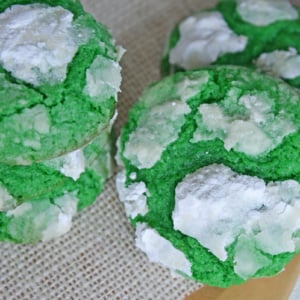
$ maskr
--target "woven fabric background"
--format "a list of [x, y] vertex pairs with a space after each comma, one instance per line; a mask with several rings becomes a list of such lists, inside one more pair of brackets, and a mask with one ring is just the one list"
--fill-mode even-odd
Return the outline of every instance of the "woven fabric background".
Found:
[[[127, 220], [122, 205], [118, 200], [113, 177], [108, 182], [104, 191], [95, 204], [77, 215], [74, 220], [72, 230], [67, 234], [59, 239], [50, 242], [27, 246], [1, 243], [0, 248], [0, 299], [27, 299], [31, 300], [58, 299], [87, 299], [154, 300], [183, 300], [185, 296], [200, 285], [178, 277], [174, 277], [165, 269], [148, 261], [144, 254], [134, 247], [134, 232]], [[122, 93], [119, 98], [119, 115], [116, 125], [117, 133], [126, 119], [128, 110], [141, 93], [144, 87], [151, 82], [159, 79], [159, 62], [167, 35], [177, 21], [195, 11], [213, 6], [216, 1], [202, 0], [84, 0], [83, 4], [88, 12], [92, 13], [97, 20], [109, 26], [118, 43], [128, 50], [122, 59], [123, 75]]]

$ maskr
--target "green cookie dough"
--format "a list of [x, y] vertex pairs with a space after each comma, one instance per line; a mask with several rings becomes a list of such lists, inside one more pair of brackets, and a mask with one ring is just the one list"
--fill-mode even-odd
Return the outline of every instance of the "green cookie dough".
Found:
[[81, 148], [57, 158], [40, 163], [36, 163], [26, 166], [9, 166], [0, 164], [0, 241], [10, 241], [20, 243], [34, 243], [41, 240], [46, 241], [64, 234], [71, 228], [72, 218], [77, 211], [93, 203], [102, 190], [106, 179], [111, 175], [112, 167], [113, 140], [111, 136], [110, 130], [106, 130], [87, 145]]
[[118, 160], [123, 169], [118, 175], [116, 183], [120, 199], [124, 204], [127, 215], [136, 229], [136, 244], [153, 262], [157, 262], [187, 277], [208, 285], [223, 287], [242, 283], [251, 278], [276, 275], [300, 250], [299, 234], [300, 230], [300, 94], [297, 90], [280, 80], [250, 69], [236, 66], [212, 66], [199, 70], [175, 73], [148, 87], [130, 111], [128, 121], [122, 129], [118, 144]]
[[79, 1], [71, 0], [46, 0], [42, 1], [20, 0], [5, 0], [0, 2], [0, 100], [0, 163], [14, 165], [27, 165], [56, 157], [77, 149], [88, 143], [101, 133], [108, 125], [115, 111], [121, 79], [119, 60], [123, 50], [116, 46], [114, 40], [105, 26], [96, 22], [92, 16], [85, 13]]
[[161, 64], [161, 71], [165, 75], [181, 70], [189, 70], [204, 67], [211, 64], [224, 65], [232, 64], [256, 68], [281, 78], [296, 87], [300, 88], [300, 42], [298, 38], [300, 31], [300, 25], [299, 8], [292, 6], [287, 0], [221, 0], [214, 8], [191, 15], [180, 21], [172, 31], [166, 45]]

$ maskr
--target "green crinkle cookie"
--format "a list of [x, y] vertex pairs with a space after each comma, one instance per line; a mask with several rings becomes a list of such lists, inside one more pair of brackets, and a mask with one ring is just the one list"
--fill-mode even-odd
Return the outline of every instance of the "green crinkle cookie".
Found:
[[34, 162], [47, 160], [64, 154], [83, 146], [92, 140], [107, 127], [111, 119], [114, 115], [121, 78], [119, 61], [122, 50], [116, 46], [114, 40], [105, 26], [99, 23], [90, 15], [84, 12], [79, 1], [69, 0], [65, 1], [57, 0], [34, 1], [26, 0], [1, 1], [0, 8], [0, 36], [1, 40], [0, 51], [0, 162], [5, 164], [16, 165], [28, 165]]
[[111, 175], [113, 167], [112, 157], [113, 153], [113, 141], [110, 130], [106, 130], [87, 145], [74, 151], [54, 159], [25, 166], [9, 166], [0, 164], [0, 241], [10, 241], [20, 243], [34, 243], [41, 240], [46, 241], [66, 233], [71, 227], [73, 217], [77, 211], [93, 203], [102, 190], [106, 179]]
[[149, 86], [130, 111], [128, 121], [123, 127], [119, 141], [119, 163], [124, 169], [117, 177], [118, 193], [132, 224], [136, 227], [136, 245], [147, 254], [150, 260], [159, 263], [185, 276], [208, 285], [224, 287], [242, 283], [250, 278], [276, 275], [299, 252], [300, 212], [300, 93], [282, 81], [242, 67], [216, 66], [200, 70], [177, 73]]
[[232, 64], [256, 68], [281, 78], [296, 87], [300, 87], [300, 43], [298, 38], [300, 30], [299, 8], [293, 6], [286, 0], [273, 1], [269, 0], [260, 1], [256, 0], [221, 0], [214, 8], [191, 15], [180, 21], [173, 30], [169, 36], [161, 63], [161, 71], [165, 75], [181, 70], [189, 70], [204, 67], [211, 64], [224, 65]]

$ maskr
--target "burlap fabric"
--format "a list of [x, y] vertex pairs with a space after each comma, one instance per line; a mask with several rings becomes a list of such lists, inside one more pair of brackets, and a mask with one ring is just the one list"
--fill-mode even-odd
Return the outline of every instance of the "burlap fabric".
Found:
[[[178, 277], [172, 276], [169, 271], [148, 261], [144, 254], [134, 247], [134, 232], [128, 222], [124, 212], [122, 204], [118, 201], [113, 177], [108, 182], [104, 191], [94, 205], [78, 214], [74, 221], [72, 230], [64, 236], [57, 240], [32, 246], [26, 246], [1, 243], [0, 248], [0, 299], [28, 299], [32, 300], [57, 299], [114, 299], [127, 300], [141, 299], [145, 300], [156, 299], [170, 300], [181, 299], [200, 285]], [[116, 125], [117, 132], [126, 118], [128, 109], [139, 96], [146, 85], [155, 80], [159, 80], [159, 62], [167, 34], [178, 20], [194, 11], [213, 6], [216, 1], [204, 0], [84, 0], [83, 3], [87, 11], [93, 14], [95, 18], [109, 26], [118, 43], [128, 50], [122, 60], [123, 76], [122, 92], [119, 98], [119, 115]]]

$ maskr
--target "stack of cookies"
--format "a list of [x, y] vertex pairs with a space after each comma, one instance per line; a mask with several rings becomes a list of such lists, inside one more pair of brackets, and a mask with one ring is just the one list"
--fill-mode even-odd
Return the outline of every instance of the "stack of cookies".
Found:
[[114, 40], [105, 26], [96, 22], [91, 15], [85, 13], [79, 1], [67, 0], [24, 1], [8, 0], [0, 3], [0, 35], [1, 39], [0, 52], [0, 89], [1, 93], [0, 116], [0, 240], [27, 243], [46, 241], [65, 233], [70, 229], [72, 218], [78, 210], [92, 204], [101, 191], [105, 181], [112, 171], [112, 152], [113, 146], [111, 129], [116, 115], [117, 94], [121, 83], [121, 69], [119, 62], [122, 52], [121, 48], [116, 47]]

